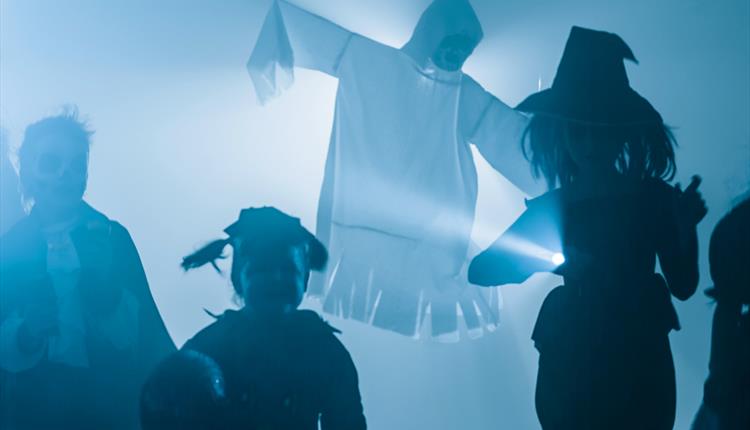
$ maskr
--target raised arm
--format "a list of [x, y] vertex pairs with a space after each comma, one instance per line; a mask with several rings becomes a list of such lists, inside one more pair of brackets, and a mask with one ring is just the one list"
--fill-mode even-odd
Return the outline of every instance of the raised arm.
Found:
[[700, 183], [700, 178], [694, 177], [691, 183], [684, 192], [678, 186], [674, 189], [669, 188], [666, 184], [661, 186], [662, 200], [659, 226], [657, 252], [661, 267], [669, 289], [673, 296], [680, 300], [686, 300], [694, 294], [697, 288], [699, 280], [697, 224], [703, 219], [707, 211], [705, 203], [697, 189]]
[[262, 104], [279, 95], [293, 83], [294, 77], [293, 67], [300, 67], [320, 71], [336, 77], [338, 65], [353, 34], [347, 30], [323, 18], [282, 0], [275, 0], [269, 11], [247, 65], [248, 70], [254, 85], [259, 100]]
[[462, 90], [461, 113], [462, 128], [467, 139], [476, 146], [481, 154], [494, 169], [529, 196], [536, 197], [544, 192], [544, 185], [541, 181], [537, 181], [533, 178], [529, 164], [522, 152], [522, 139], [529, 120], [527, 116], [513, 109], [485, 90], [477, 83], [467, 76]]

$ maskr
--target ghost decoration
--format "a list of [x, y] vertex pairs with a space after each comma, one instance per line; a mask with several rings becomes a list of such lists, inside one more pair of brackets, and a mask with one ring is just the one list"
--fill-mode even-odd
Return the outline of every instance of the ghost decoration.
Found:
[[477, 174], [469, 144], [475, 144], [485, 159], [499, 172], [527, 194], [539, 191], [519, 145], [528, 119], [499, 100], [461, 70], [462, 64], [484, 36], [479, 22], [468, 0], [436, 0], [425, 10], [409, 42], [400, 49], [387, 46], [347, 30], [285, 1], [275, 1], [268, 13], [247, 66], [261, 104], [278, 95], [292, 84], [295, 67], [317, 70], [339, 79], [335, 115], [319, 202], [316, 234], [330, 249], [328, 270], [310, 281], [309, 294], [321, 297], [324, 312], [359, 321], [415, 338], [427, 333], [440, 340], [457, 340], [462, 332], [459, 322], [463, 319], [468, 337], [476, 337], [498, 325], [501, 300], [497, 290], [482, 290], [468, 284], [466, 270], [477, 195]]

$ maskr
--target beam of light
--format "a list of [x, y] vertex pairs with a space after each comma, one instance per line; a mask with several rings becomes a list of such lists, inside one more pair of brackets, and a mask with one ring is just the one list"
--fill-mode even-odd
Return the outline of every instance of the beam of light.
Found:
[[[493, 243], [501, 232], [496, 227], [493, 219], [490, 223], [479, 221], [469, 205], [459, 206], [461, 200], [444, 193], [440, 187], [425, 188], [423, 184], [404, 185], [381, 173], [364, 168], [359, 170], [359, 174], [368, 178], [359, 178], [359, 182], [368, 184], [368, 204], [363, 220], [376, 223], [372, 225], [359, 225], [397, 236], [423, 241], [426, 245], [443, 249], [455, 258], [455, 266], [447, 270], [454, 271], [460, 270], [462, 259], [468, 261], [480, 251], [479, 246], [485, 247]], [[538, 238], [532, 241], [520, 235], [504, 235], [500, 245], [514, 253], [544, 261], [554, 268], [564, 262], [564, 257], [561, 253], [562, 245], [558, 226], [554, 225], [546, 227], [543, 232], [529, 232]], [[364, 208], [354, 208], [355, 217], [351, 219], [356, 222], [359, 215]], [[345, 225], [358, 226], [342, 220], [335, 220]], [[515, 187], [507, 182], [506, 186]], [[517, 214], [510, 219], [517, 218]]]
[[544, 247], [538, 243], [531, 241], [524, 237], [509, 233], [504, 233], [502, 238], [493, 244], [493, 247], [510, 251], [517, 254], [534, 258], [551, 263], [558, 266], [565, 262], [565, 256], [558, 250], [562, 247], [556, 245], [560, 243], [560, 237], [548, 237], [546, 241], [549, 245]]

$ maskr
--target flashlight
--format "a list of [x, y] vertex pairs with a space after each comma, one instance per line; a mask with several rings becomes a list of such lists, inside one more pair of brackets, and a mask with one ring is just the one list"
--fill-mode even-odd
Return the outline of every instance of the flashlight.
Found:
[[564, 255], [563, 254], [558, 252], [559, 253], [554, 253], [551, 258], [552, 263], [556, 265], [557, 266], [564, 264], [566, 260]]

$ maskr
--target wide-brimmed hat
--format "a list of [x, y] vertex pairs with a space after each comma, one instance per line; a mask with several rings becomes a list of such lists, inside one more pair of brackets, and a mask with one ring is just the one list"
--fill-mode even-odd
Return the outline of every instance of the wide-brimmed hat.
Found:
[[517, 106], [517, 110], [538, 115], [544, 115], [594, 125], [630, 125], [663, 124], [662, 117], [648, 101], [630, 87], [624, 63], [626, 59], [637, 63], [633, 52], [619, 35], [574, 26], [571, 30], [551, 88], [532, 94]]

